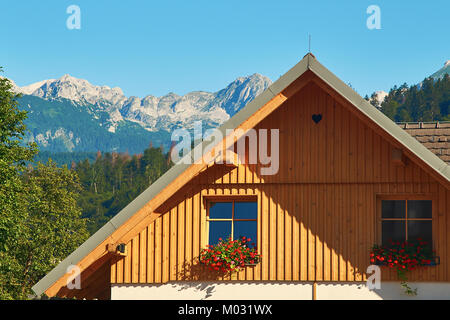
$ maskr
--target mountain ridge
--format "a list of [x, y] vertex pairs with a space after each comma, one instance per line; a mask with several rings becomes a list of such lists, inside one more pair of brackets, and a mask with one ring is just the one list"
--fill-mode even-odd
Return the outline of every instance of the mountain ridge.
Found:
[[[171, 147], [170, 134], [176, 128], [192, 129], [194, 121], [202, 121], [204, 129], [218, 126], [227, 120], [266, 89], [272, 83], [270, 79], [258, 73], [237, 78], [224, 88], [214, 92], [198, 90], [181, 95], [171, 92], [159, 97], [150, 94], [143, 97], [125, 96], [121, 88], [104, 85], [93, 85], [89, 81], [66, 74], [57, 79], [46, 79], [20, 88], [13, 81], [13, 90], [24, 95], [19, 101], [21, 109], [29, 111], [26, 123], [30, 130], [25, 141], [36, 141], [43, 151], [57, 152], [78, 151], [86, 152], [99, 151], [112, 151], [138, 153], [145, 149], [151, 141], [155, 147], [161, 145], [167, 149]], [[389, 93], [377, 90], [371, 97], [374, 104], [379, 107]], [[442, 78], [445, 73], [450, 73], [450, 61], [446, 61], [443, 67], [431, 75], [434, 79]]]
[[[148, 146], [149, 141], [137, 143], [133, 140], [138, 139], [151, 140], [155, 146], [160, 144], [170, 148], [170, 133], [173, 129], [182, 127], [190, 129], [195, 121], [203, 121], [204, 128], [217, 127], [228, 119], [267, 88], [273, 82], [265, 76], [256, 73], [251, 75], [237, 78], [226, 87], [215, 92], [193, 91], [181, 96], [172, 92], [160, 97], [149, 95], [142, 98], [134, 96], [127, 97], [119, 87], [99, 86], [93, 85], [86, 80], [73, 77], [67, 74], [57, 79], [43, 80], [26, 86], [20, 87], [13, 83], [13, 90], [24, 95], [19, 101], [21, 108], [30, 112], [26, 124], [32, 129], [27, 137], [26, 141], [35, 141], [43, 150], [59, 152], [70, 151], [122, 151], [139, 152]], [[96, 143], [85, 143], [82, 141], [92, 141], [94, 137], [87, 137], [83, 132], [83, 124], [87, 127], [86, 131], [99, 136]], [[125, 130], [129, 136], [128, 148], [125, 137], [114, 137], [118, 130]], [[101, 139], [123, 141], [112, 145], [108, 142], [102, 145]], [[64, 114], [71, 114], [71, 119], [65, 119]]]
[[443, 78], [445, 74], [450, 74], [450, 60], [447, 60], [444, 64], [444, 66], [440, 69], [431, 75], [432, 78], [437, 79], [441, 79]]

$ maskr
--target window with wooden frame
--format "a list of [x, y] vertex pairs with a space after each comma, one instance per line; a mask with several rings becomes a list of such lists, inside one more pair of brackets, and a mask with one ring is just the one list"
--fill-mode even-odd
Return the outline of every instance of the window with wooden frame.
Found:
[[389, 245], [391, 241], [398, 242], [409, 241], [421, 239], [431, 244], [433, 239], [432, 234], [432, 199], [417, 199], [411, 198], [397, 199], [380, 199], [380, 238], [382, 245]]
[[207, 215], [208, 237], [209, 245], [213, 245], [217, 244], [220, 238], [226, 240], [229, 236], [233, 240], [239, 239], [243, 237], [250, 238], [250, 246], [256, 247], [257, 237], [257, 201], [253, 198], [237, 198], [231, 199], [212, 199], [207, 202]]

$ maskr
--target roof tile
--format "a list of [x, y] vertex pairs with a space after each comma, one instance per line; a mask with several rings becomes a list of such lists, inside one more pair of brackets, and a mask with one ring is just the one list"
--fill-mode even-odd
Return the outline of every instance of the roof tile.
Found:
[[432, 123], [398, 123], [398, 125], [411, 135], [414, 137], [426, 147], [448, 164], [450, 164], [450, 122], [434, 122]]

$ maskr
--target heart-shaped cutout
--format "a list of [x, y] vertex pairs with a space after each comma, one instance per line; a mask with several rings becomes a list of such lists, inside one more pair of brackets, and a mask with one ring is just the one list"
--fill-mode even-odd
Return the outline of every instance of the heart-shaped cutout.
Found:
[[312, 115], [312, 119], [316, 124], [319, 123], [322, 119], [322, 115], [320, 114], [314, 114]]

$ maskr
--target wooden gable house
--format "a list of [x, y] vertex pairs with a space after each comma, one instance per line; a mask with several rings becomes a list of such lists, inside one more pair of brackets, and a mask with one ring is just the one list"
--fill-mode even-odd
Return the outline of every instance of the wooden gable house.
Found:
[[[318, 62], [312, 54], [307, 54], [301, 61], [221, 127], [221, 131], [226, 135], [226, 129], [243, 129], [244, 134], [251, 129], [279, 130], [279, 169], [275, 175], [261, 175], [262, 163], [229, 165], [211, 164], [177, 164], [139, 196], [33, 287], [36, 294], [93, 299], [128, 299], [273, 298], [296, 299], [327, 298], [395, 298], [401, 294], [396, 273], [389, 269], [381, 267], [382, 289], [373, 291], [364, 288], [371, 246], [382, 242], [384, 232], [400, 239], [419, 234], [430, 238], [440, 260], [439, 264], [412, 271], [408, 280], [419, 286], [422, 297], [450, 296], [450, 166], [366, 101]], [[230, 276], [216, 278], [197, 261], [200, 251], [207, 246], [212, 236], [210, 209], [214, 203], [231, 203], [233, 209], [241, 202], [250, 202], [256, 213], [252, 222], [257, 250], [263, 255], [260, 262]], [[74, 265], [80, 269], [81, 289], [68, 288], [69, 268]], [[407, 212], [395, 219], [385, 219], [384, 207]], [[415, 219], [407, 208], [416, 208], [421, 218]]]

